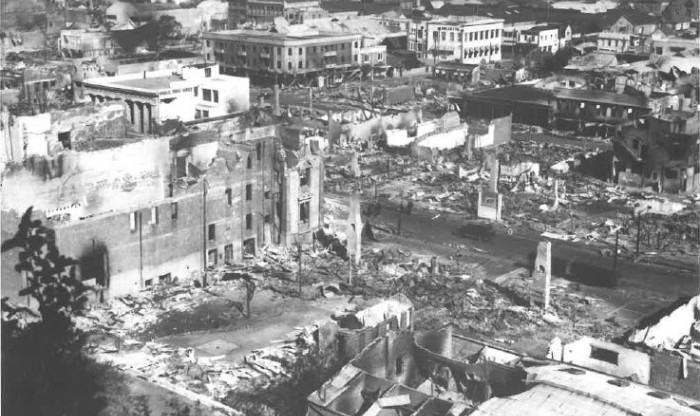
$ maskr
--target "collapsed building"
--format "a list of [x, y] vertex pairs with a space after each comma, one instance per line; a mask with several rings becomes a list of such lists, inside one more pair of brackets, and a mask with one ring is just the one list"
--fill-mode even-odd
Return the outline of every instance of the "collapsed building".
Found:
[[[28, 160], [23, 167], [15, 164], [5, 172], [4, 191], [17, 197], [3, 199], [3, 235], [12, 235], [21, 215], [31, 205], [52, 226], [60, 251], [80, 261], [80, 272], [83, 280], [93, 279], [112, 297], [136, 291], [160, 281], [186, 280], [198, 277], [200, 271], [220, 263], [239, 261], [263, 245], [284, 245], [311, 241], [313, 232], [319, 228], [322, 203], [323, 163], [320, 153], [305, 143], [294, 148], [284, 148], [278, 125], [239, 131], [222, 140], [216, 131], [208, 130], [155, 139], [125, 141], [108, 149], [80, 151], [69, 150]], [[21, 276], [13, 273], [2, 278], [21, 281]], [[7, 253], [6, 261], [11, 262], [14, 253]], [[33, 196], [26, 195], [25, 189], [33, 189]]]
[[662, 114], [646, 117], [643, 122], [622, 130], [614, 140], [617, 176], [618, 183], [644, 189], [647, 185], [659, 192], [678, 193], [700, 193], [700, 171], [697, 166], [700, 161], [700, 114], [696, 111], [690, 111], [686, 108], [680, 109], [664, 109]]
[[[626, 378], [630, 373], [595, 364], [608, 357], [595, 346], [588, 362], [575, 363], [570, 358], [574, 343], [564, 347], [565, 362], [536, 359], [478, 340], [459, 335], [449, 328], [424, 332], [390, 331], [370, 344], [338, 373], [308, 397], [308, 416], [327, 415], [388, 415], [395, 414], [426, 415], [501, 415], [524, 414], [528, 415], [595, 414], [644, 415], [693, 415], [700, 406], [686, 395], [670, 394]], [[634, 357], [624, 365], [634, 374]]]
[[518, 85], [510, 87], [492, 89], [451, 98], [451, 102], [459, 107], [463, 117], [475, 117], [491, 119], [512, 114], [512, 122], [569, 131], [587, 132], [606, 136], [611, 135], [620, 127], [630, 125], [650, 112], [650, 106], [645, 96], [633, 96], [602, 91], [570, 89], [542, 90], [529, 86]]

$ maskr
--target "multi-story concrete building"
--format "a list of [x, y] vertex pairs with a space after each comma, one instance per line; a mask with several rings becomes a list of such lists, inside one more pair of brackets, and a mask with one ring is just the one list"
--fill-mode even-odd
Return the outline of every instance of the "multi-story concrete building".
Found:
[[502, 39], [504, 20], [474, 16], [452, 16], [447, 19], [434, 21], [430, 20], [415, 21], [409, 22], [408, 37], [409, 50], [416, 52], [418, 56], [427, 59], [431, 58], [435, 61], [457, 60], [466, 64], [477, 64], [483, 61], [500, 61], [501, 55]]
[[58, 39], [58, 44], [59, 50], [69, 57], [94, 58], [100, 56], [111, 56], [120, 52], [121, 48], [112, 38], [111, 33], [103, 30], [62, 30]]
[[271, 23], [277, 17], [295, 16], [309, 11], [309, 17], [316, 15], [324, 15], [324, 11], [320, 8], [318, 0], [228, 0], [229, 8], [229, 27], [234, 28], [244, 22], [253, 22], [257, 24]]
[[168, 70], [149, 72], [112, 77], [94, 78], [82, 82], [84, 94], [94, 102], [103, 102], [107, 100], [118, 100], [127, 102], [129, 120], [137, 132], [147, 134], [152, 133], [155, 125], [170, 119], [178, 119], [183, 121], [220, 116], [249, 109], [249, 82], [247, 78], [219, 74], [219, 65], [209, 64], [200, 64], [182, 68], [178, 73]]
[[560, 46], [559, 33], [559, 26], [547, 24], [533, 27], [529, 29], [521, 31], [518, 36], [516, 48], [523, 50], [528, 49], [538, 49], [543, 52], [556, 53]]
[[[36, 190], [35, 195], [2, 200], [2, 235], [11, 235], [16, 229], [20, 214], [32, 204], [37, 214], [55, 231], [58, 248], [62, 253], [79, 261], [81, 279], [92, 279], [106, 289], [109, 296], [123, 295], [175, 277], [182, 281], [190, 279], [206, 268], [227, 262], [237, 262], [266, 245], [288, 245], [300, 241], [309, 242], [320, 226], [323, 179], [323, 163], [321, 155], [311, 151], [311, 146], [305, 143], [290, 147], [283, 147], [279, 125], [235, 132], [224, 142], [217, 131], [206, 130], [169, 138], [150, 139], [102, 150], [82, 152], [66, 152], [44, 159], [48, 164], [57, 163], [66, 166], [46, 180], [38, 162], [34, 168], [15, 171], [5, 177], [4, 185], [15, 191], [28, 187]], [[21, 282], [20, 274], [3, 272], [3, 288], [10, 278]], [[16, 253], [3, 253], [3, 261], [13, 262]]]
[[[349, 33], [327, 33], [309, 29], [299, 32], [279, 33], [245, 30], [234, 30], [203, 34], [206, 58], [215, 60], [222, 67], [224, 72], [247, 76], [256, 81], [275, 82], [287, 84], [295, 80], [305, 80], [310, 81], [339, 72], [347, 71], [360, 66], [363, 62], [362, 34]], [[372, 48], [363, 53], [379, 53]]]

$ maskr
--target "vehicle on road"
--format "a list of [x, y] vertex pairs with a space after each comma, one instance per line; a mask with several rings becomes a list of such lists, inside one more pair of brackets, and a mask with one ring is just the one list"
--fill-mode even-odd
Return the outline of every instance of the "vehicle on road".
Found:
[[454, 231], [454, 234], [461, 237], [464, 237], [486, 242], [490, 241], [496, 234], [494, 226], [491, 222], [479, 220], [472, 220], [474, 221], [469, 221]]

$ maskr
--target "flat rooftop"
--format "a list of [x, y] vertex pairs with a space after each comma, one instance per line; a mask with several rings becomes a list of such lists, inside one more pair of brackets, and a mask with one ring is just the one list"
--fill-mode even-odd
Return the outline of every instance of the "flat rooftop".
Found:
[[136, 88], [157, 91], [170, 88], [171, 83], [174, 82], [183, 81], [182, 77], [176, 76], [160, 76], [162, 77], [145, 78], [131, 79], [108, 82], [108, 84], [130, 88]]
[[541, 105], [546, 106], [550, 106], [551, 102], [555, 97], [551, 92], [535, 88], [531, 86], [516, 85], [508, 87], [491, 89], [466, 95], [465, 98], [499, 101], [507, 101]]
[[266, 40], [270, 39], [279, 40], [319, 40], [331, 38], [341, 38], [351, 36], [360, 36], [360, 33], [325, 32], [314, 30], [295, 32], [294, 31], [284, 33], [254, 30], [236, 29], [231, 30], [227, 30], [207, 33], [203, 35], [206, 38], [218, 39], [237, 38], [256, 40]]

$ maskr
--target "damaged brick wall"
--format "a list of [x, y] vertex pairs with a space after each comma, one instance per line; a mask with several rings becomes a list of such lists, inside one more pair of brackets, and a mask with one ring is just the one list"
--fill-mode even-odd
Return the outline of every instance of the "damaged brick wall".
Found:
[[687, 360], [687, 376], [683, 378], [683, 358], [679, 356], [674, 355], [664, 352], [658, 352], [651, 355], [651, 368], [649, 385], [660, 389], [685, 396], [696, 400], [700, 399], [700, 363], [691, 360]]

